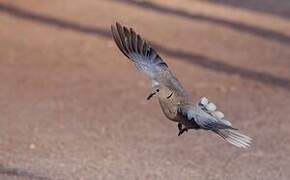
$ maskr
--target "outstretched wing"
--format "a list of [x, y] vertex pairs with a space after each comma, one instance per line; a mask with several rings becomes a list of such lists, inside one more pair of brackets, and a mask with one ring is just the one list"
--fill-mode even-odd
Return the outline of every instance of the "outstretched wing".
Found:
[[115, 24], [117, 25], [112, 25], [111, 28], [113, 38], [115, 42], [123, 54], [131, 60], [137, 68], [137, 69], [153, 78], [160, 73], [167, 70], [168, 68], [167, 64], [166, 64], [152, 47], [143, 39], [141, 37], [138, 33], [137, 35], [132, 28], [129, 29], [123, 26], [122, 26], [118, 23]]
[[192, 124], [194, 124], [198, 125], [199, 128], [207, 130], [222, 129], [235, 129], [233, 128], [232, 128], [228, 121], [222, 119], [216, 118], [211, 115], [207, 112], [200, 108], [198, 105], [194, 107], [195, 106], [189, 105], [181, 106], [177, 109], [178, 114], [189, 121], [192, 121]]
[[200, 129], [210, 130], [216, 133], [224, 139], [237, 147], [242, 148], [246, 148], [250, 146], [252, 140], [253, 139], [241, 133], [236, 129], [232, 127], [230, 122], [226, 120], [221, 116], [218, 116], [221, 114], [214, 114], [214, 112], [219, 112], [217, 111], [212, 111], [210, 112], [202, 107], [201, 105], [201, 101], [194, 107], [190, 105], [184, 106], [179, 107], [177, 111], [179, 115], [186, 119], [187, 119], [188, 122], [192, 127], [197, 129], [202, 128]]
[[198, 102], [195, 107], [196, 116], [195, 119], [196, 123], [198, 124], [205, 129], [211, 129], [209, 130], [218, 129], [235, 129], [231, 127], [232, 124], [224, 118], [224, 114], [220, 111], [217, 111], [216, 106], [214, 103], [210, 102], [209, 101], [206, 97], [202, 97]]
[[197, 112], [195, 117], [194, 120], [198, 125], [204, 129], [208, 130], [223, 129], [232, 129], [237, 130], [230, 125], [228, 121], [222, 119], [218, 119], [218, 118], [212, 116], [203, 110], [198, 107], [196, 108], [196, 112]]
[[236, 129], [232, 127], [230, 122], [224, 119], [223, 113], [216, 111], [216, 107], [213, 103], [209, 103], [207, 98], [203, 97], [195, 106], [191, 105], [186, 105], [180, 106], [177, 110], [178, 115], [184, 120], [189, 127], [197, 129], [201, 129], [210, 130], [214, 132], [220, 136], [228, 142], [240, 148], [247, 148], [251, 145], [252, 138], [249, 137], [241, 133]]

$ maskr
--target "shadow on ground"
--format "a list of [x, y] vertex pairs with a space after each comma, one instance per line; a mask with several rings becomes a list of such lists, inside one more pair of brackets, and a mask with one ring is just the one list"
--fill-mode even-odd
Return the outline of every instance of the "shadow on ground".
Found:
[[[153, 42], [152, 45], [164, 54], [184, 61], [196, 65], [215, 71], [224, 73], [230, 75], [238, 75], [242, 78], [251, 80], [262, 83], [267, 85], [279, 87], [290, 91], [290, 79], [275, 76], [271, 74], [264, 72], [258, 72], [251, 70], [227, 64], [217, 59], [212, 59], [208, 57], [202, 55], [190, 53], [185, 51], [168, 48]], [[14, 6], [2, 3], [0, 3], [0, 13], [3, 13], [19, 18], [32, 21], [38, 23], [56, 27], [64, 29], [67, 29], [86, 34], [93, 35], [101, 36], [105, 38], [111, 38], [111, 34], [109, 30], [109, 27], [105, 29], [89, 26], [82, 25], [78, 23], [49, 16], [33, 12]], [[241, 30], [245, 30], [251, 32], [256, 32], [261, 35], [263, 34], [267, 37], [281, 39], [285, 38], [287, 43], [290, 42], [290, 37], [283, 37], [279, 34], [265, 30], [258, 29], [245, 25], [241, 25], [237, 23], [214, 19], [214, 18], [205, 17], [193, 15], [179, 10], [174, 10], [167, 8], [155, 5], [149, 2], [141, 3], [129, 0], [130, 1], [120, 0], [122, 2], [131, 3], [139, 7], [143, 7], [156, 10], [167, 13], [171, 13], [189, 18], [195, 18], [199, 17], [201, 19], [207, 20], [237, 28], [237, 29]]]
[[289, 19], [290, 17], [290, 1], [288, 0], [279, 0], [279, 2], [275, 0], [254, 0], [256, 1], [250, 0], [207, 0], [207, 1], [218, 4], [235, 7], [246, 9], [248, 9], [264, 13], [266, 13]]
[[213, 17], [200, 14], [193, 13], [178, 9], [162, 6], [161, 5], [146, 1], [126, 0], [111, 0], [119, 3], [123, 3], [140, 8], [145, 9], [164, 14], [177, 16], [183, 18], [196, 21], [204, 21], [217, 25], [222, 26], [233, 29], [234, 30], [246, 33], [249, 33], [269, 40], [273, 40], [287, 45], [290, 45], [290, 37], [282, 33], [269, 30], [258, 27], [228, 20], [222, 19], [217, 17]]
[[23, 178], [28, 178], [32, 180], [50, 180], [50, 178], [39, 176], [36, 175], [32, 173], [25, 171], [15, 168], [9, 168], [2, 165], [0, 165], [0, 175], [9, 176], [11, 176]]

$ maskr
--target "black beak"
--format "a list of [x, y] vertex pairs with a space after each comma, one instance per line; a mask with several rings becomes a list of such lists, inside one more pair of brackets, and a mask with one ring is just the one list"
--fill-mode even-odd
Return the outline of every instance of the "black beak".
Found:
[[155, 92], [151, 93], [147, 98], [147, 100], [149, 100], [157, 93]]

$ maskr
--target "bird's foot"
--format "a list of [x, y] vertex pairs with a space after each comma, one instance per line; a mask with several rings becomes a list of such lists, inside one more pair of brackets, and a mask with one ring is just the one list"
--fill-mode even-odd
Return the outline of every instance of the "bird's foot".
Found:
[[179, 131], [178, 136], [182, 135], [186, 130], [187, 133], [188, 129], [186, 128], [182, 128], [182, 124], [180, 123], [178, 123], [178, 127]]
[[182, 124], [180, 123], [178, 123], [178, 127], [179, 131], [182, 130]]
[[182, 135], [186, 130], [187, 133], [188, 129], [187, 128], [183, 128], [183, 129], [179, 131], [178, 136]]

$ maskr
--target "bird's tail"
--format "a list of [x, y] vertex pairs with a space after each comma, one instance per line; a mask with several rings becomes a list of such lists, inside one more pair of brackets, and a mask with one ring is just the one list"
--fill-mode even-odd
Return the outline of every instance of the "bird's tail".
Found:
[[216, 133], [228, 142], [239, 148], [246, 148], [250, 147], [250, 145], [252, 140], [253, 139], [249, 137], [240, 133], [236, 130], [230, 129], [218, 129], [213, 131]]

